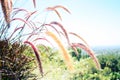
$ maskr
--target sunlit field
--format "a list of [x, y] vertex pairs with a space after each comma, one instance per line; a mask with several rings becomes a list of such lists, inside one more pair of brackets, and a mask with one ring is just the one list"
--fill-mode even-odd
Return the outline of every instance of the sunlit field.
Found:
[[57, 53], [59, 53], [56, 49], [56, 51], [52, 53], [54, 54], [49, 54], [49, 59], [47, 55], [48, 55], [48, 52], [44, 52], [44, 50], [42, 56], [45, 56], [41, 58], [43, 59], [43, 60], [44, 72], [45, 72], [44, 75], [46, 76], [42, 77], [39, 75], [38, 75], [39, 73], [38, 69], [35, 69], [33, 72], [37, 74], [38, 76], [38, 80], [40, 79], [41, 80], [50, 80], [48, 79], [53, 80], [53, 79], [58, 80], [119, 80], [120, 78], [120, 51], [119, 47], [97, 47], [93, 49], [95, 52], [99, 61], [101, 65], [101, 70], [98, 70], [95, 66], [95, 65], [90, 57], [83, 50], [79, 51], [80, 56], [78, 59], [77, 56], [73, 53], [75, 52], [73, 52], [69, 49], [71, 55], [74, 60], [74, 64], [75, 70], [74, 72], [69, 72], [66, 67], [66, 66], [63, 61], [60, 57], [62, 56]]

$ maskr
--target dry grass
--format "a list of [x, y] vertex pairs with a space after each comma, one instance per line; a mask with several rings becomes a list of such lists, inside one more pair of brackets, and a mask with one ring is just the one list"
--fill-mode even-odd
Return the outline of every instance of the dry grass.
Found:
[[67, 51], [64, 47], [60, 40], [51, 32], [46, 32], [47, 36], [48, 34], [53, 40], [54, 38], [54, 40], [57, 44], [62, 52], [64, 58], [69, 70], [72, 70], [70, 71], [74, 70], [72, 63], [72, 61], [70, 57], [70, 56]]
[[0, 0], [2, 8], [6, 22], [9, 23], [10, 21], [10, 14], [12, 10], [12, 0]]

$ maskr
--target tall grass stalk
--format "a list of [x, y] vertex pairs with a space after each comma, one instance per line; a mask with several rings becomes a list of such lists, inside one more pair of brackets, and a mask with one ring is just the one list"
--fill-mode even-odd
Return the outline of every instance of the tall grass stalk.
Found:
[[10, 14], [12, 10], [12, 0], [0, 0], [2, 8], [6, 22], [9, 24], [10, 22]]
[[70, 56], [65, 48], [61, 42], [55, 35], [56, 34], [52, 34], [54, 33], [48, 31], [48, 32], [45, 33], [48, 35], [53, 39], [54, 39], [54, 40], [57, 44], [62, 52], [64, 58], [69, 70], [72, 70], [70, 71], [74, 70], [72, 63], [71, 57]]
[[38, 64], [40, 71], [40, 72], [43, 77], [43, 75], [42, 63], [41, 62], [39, 53], [37, 49], [31, 42], [27, 41], [26, 41], [23, 43], [29, 44], [32, 48], [34, 51], [35, 55], [37, 59]]

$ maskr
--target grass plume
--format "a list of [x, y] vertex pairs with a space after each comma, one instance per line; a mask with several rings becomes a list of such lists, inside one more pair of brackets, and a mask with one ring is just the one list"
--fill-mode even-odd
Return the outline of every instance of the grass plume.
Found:
[[10, 14], [12, 10], [12, 0], [0, 0], [2, 9], [5, 19], [8, 25], [10, 22]]
[[63, 54], [63, 56], [67, 65], [69, 70], [74, 70], [72, 63], [72, 61], [70, 57], [70, 56], [67, 51], [64, 47], [62, 43], [60, 41], [53, 33], [48, 31], [48, 32], [45, 33], [50, 36], [50, 37], [54, 39], [55, 43], [56, 42]]
[[94, 52], [88, 47], [83, 44], [79, 43], [72, 43], [73, 48], [74, 47], [78, 47], [81, 48], [87, 52], [94, 61], [95, 62], [98, 69], [102, 68], [100, 66], [100, 62], [99, 64], [98, 60], [94, 54]]
[[66, 30], [63, 25], [58, 22], [54, 21], [49, 24], [53, 25], [52, 24], [59, 26], [57, 27], [60, 27], [64, 34], [66, 38], [69, 45], [70, 45], [70, 43], [68, 35]]
[[43, 75], [42, 63], [41, 62], [39, 53], [37, 49], [31, 42], [27, 41], [26, 41], [23, 43], [29, 44], [32, 48], [34, 52], [37, 59], [38, 64], [40, 71], [40, 72], [43, 77]]
[[36, 8], [36, 0], [33, 0], [34, 7]]
[[60, 8], [64, 10], [69, 13], [71, 12], [66, 8], [60, 5], [58, 5], [56, 6], [45, 8], [49, 11], [54, 11], [56, 13], [60, 20], [62, 20], [62, 18], [58, 11], [55, 9]]
[[87, 43], [82, 37], [75, 33], [71, 32], [68, 33], [77, 37], [85, 43], [87, 47], [88, 46], [89, 48], [89, 45]]

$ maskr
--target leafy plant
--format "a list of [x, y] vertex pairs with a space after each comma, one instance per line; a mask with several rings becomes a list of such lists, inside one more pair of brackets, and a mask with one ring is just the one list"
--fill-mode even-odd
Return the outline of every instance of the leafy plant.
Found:
[[31, 73], [30, 72], [34, 69], [30, 68], [34, 66], [30, 65], [33, 64], [34, 60], [32, 57], [28, 56], [27, 57], [24, 53], [25, 49], [26, 49], [28, 48], [24, 45], [19, 44], [21, 43], [16, 43], [12, 44], [8, 43], [8, 41], [3, 40], [5, 41], [0, 41], [0, 46], [1, 44], [0, 49], [0, 66], [1, 76], [2, 80], [15, 80], [28, 79], [32, 77], [33, 78], [35, 78], [35, 75]]

